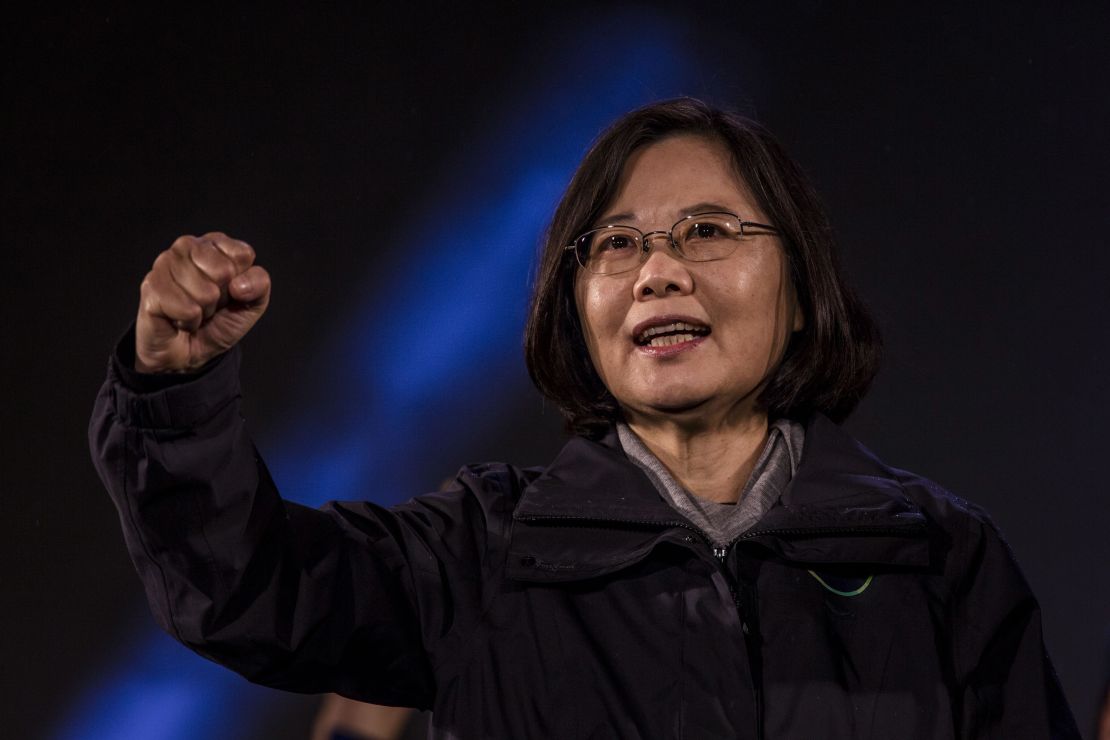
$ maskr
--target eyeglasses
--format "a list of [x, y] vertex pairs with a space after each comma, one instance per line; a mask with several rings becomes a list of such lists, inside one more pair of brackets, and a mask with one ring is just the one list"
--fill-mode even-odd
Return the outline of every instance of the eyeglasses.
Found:
[[635, 269], [646, 260], [652, 248], [651, 243], [655, 237], [666, 237], [677, 256], [688, 261], [701, 262], [726, 258], [734, 252], [744, 237], [766, 232], [777, 233], [777, 229], [770, 225], [746, 221], [733, 214], [724, 212], [692, 214], [676, 222], [669, 231], [654, 231], [646, 233], [632, 226], [608, 225], [587, 231], [566, 247], [564, 251], [573, 251], [579, 264], [592, 273], [606, 275], [617, 274]]

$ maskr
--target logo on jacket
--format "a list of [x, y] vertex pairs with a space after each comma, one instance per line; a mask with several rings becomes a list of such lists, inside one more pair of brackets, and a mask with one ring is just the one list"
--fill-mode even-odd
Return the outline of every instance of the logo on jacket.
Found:
[[852, 597], [859, 596], [872, 584], [873, 574], [865, 576], [849, 576], [826, 573], [820, 574], [813, 570], [808, 570], [809, 574], [821, 584], [826, 590], [843, 597]]

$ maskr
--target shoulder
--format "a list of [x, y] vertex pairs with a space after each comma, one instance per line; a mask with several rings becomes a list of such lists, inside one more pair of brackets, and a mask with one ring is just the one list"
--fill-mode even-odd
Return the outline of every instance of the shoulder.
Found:
[[429, 529], [442, 536], [458, 536], [467, 531], [475, 539], [506, 531], [511, 521], [513, 511], [527, 487], [543, 472], [543, 468], [523, 468], [501, 462], [484, 462], [463, 465], [452, 479], [448, 480], [436, 491], [418, 496], [390, 508], [400, 521], [419, 528]]
[[799, 478], [816, 481], [815, 489], [823, 492], [827, 501], [840, 502], [869, 491], [876, 501], [891, 501], [900, 507], [908, 506], [920, 513], [927, 525], [933, 544], [934, 554], [943, 559], [943, 569], [951, 579], [961, 580], [984, 564], [994, 564], [1000, 569], [1011, 569], [1015, 560], [1004, 538], [990, 515], [984, 508], [953, 492], [930, 478], [889, 465], [840, 427], [826, 418], [818, 416], [807, 423], [804, 453], [799, 471]]
[[989, 582], [996, 597], [1024, 597], [1029, 594], [1029, 588], [1012, 549], [993, 517], [984, 507], [954, 492], [932, 479], [911, 471], [885, 466], [891, 477], [896, 480], [903, 495], [921, 512], [928, 524], [937, 552], [944, 552], [942, 569], [951, 594], [957, 598], [982, 589]]
[[936, 525], [955, 534], [962, 532], [969, 534], [984, 531], [997, 532], [997, 527], [990, 515], [983, 507], [949, 490], [933, 480], [916, 473], [896, 468], [890, 468], [891, 474], [899, 483], [904, 494]]
[[933, 525], [954, 533], [962, 530], [984, 528], [995, 529], [993, 522], [986, 510], [965, 498], [954, 493], [930, 478], [888, 464], [837, 424], [819, 414], [806, 423], [805, 444], [800, 473], [805, 477], [842, 481], [842, 488], [864, 488], [900, 497], [918, 509]]
[[528, 467], [524, 468], [501, 462], [485, 462], [481, 463], [472, 463], [462, 466], [457, 473], [456, 482], [467, 490], [480, 492], [484, 495], [505, 496], [514, 500], [518, 499], [522, 491], [543, 474], [546, 468], [542, 466]]
[[981, 506], [953, 493], [932, 480], [910, 472], [895, 469], [907, 497], [922, 511], [933, 530], [935, 537], [945, 544], [950, 555], [945, 569], [957, 590], [964, 590], [972, 580], [993, 579], [1000, 588], [1004, 582], [1014, 590], [1025, 592], [1028, 588], [1009, 543], [989, 512]]

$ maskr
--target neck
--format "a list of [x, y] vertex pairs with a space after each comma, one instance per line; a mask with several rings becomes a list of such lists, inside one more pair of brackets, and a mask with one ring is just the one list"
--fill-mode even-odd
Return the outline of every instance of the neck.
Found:
[[719, 503], [735, 503], [749, 478], [768, 436], [768, 421], [765, 414], [747, 414], [713, 424], [688, 424], [666, 418], [660, 419], [631, 414], [626, 411], [626, 423], [652, 453], [663, 463], [674, 478], [695, 496]]

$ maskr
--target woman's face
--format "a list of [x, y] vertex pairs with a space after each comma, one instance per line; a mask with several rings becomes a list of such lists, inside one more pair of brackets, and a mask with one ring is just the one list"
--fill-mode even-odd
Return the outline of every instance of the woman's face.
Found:
[[[677, 257], [664, 238], [652, 239], [654, 249], [637, 269], [614, 275], [596, 275], [579, 267], [575, 285], [577, 306], [588, 350], [597, 372], [630, 421], [677, 414], [711, 423], [721, 414], [750, 413], [760, 386], [780, 361], [790, 334], [803, 326], [778, 237], [766, 234], [745, 236], [730, 257], [708, 262], [690, 262]], [[679, 135], [656, 142], [634, 153], [627, 162], [615, 197], [598, 222], [632, 225], [645, 232], [668, 229], [683, 216], [709, 211], [728, 211], [748, 221], [768, 223], [745, 184], [733, 172], [727, 150], [715, 141], [693, 135]], [[680, 326], [678, 337], [644, 343], [644, 329], [678, 322], [695, 326], [694, 332]]]

